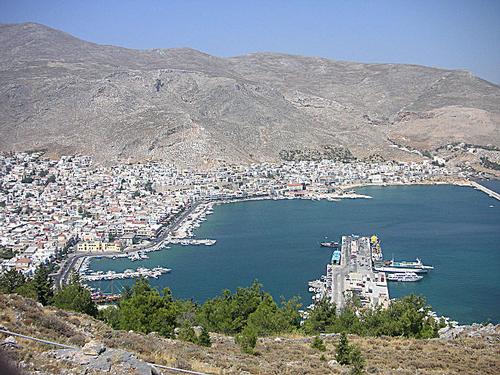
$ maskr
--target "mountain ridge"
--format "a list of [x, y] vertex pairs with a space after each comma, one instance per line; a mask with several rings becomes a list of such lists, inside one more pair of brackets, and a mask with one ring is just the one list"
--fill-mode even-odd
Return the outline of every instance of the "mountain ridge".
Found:
[[[5, 52], [0, 57], [0, 130], [0, 151], [45, 149], [56, 154], [73, 153], [89, 154], [102, 162], [157, 160], [183, 165], [208, 166], [219, 160], [234, 163], [278, 161], [282, 150], [320, 149], [325, 146], [338, 146], [349, 150], [358, 158], [380, 155], [387, 159], [414, 160], [419, 157], [392, 145], [443, 154], [435, 149], [450, 143], [500, 146], [500, 86], [474, 76], [469, 72], [404, 64], [360, 63], [278, 53], [262, 52], [227, 58], [217, 57], [189, 48], [135, 50], [83, 41], [69, 34], [35, 23], [0, 25], [0, 45]], [[461, 163], [468, 161], [477, 162], [477, 158], [461, 153], [449, 159]]]

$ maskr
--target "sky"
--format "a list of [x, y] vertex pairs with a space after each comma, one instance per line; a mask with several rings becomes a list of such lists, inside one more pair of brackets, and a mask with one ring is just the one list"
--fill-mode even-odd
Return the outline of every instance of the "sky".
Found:
[[363, 62], [407, 63], [452, 69], [463, 69], [500, 85], [500, 0], [375, 0], [371, 1], [351, 0], [340, 1], [302, 0], [256, 0], [252, 1], [234, 0], [181, 0], [177, 1], [159, 0], [87, 0], [83, 1], [39, 0], [0, 0], [0, 23], [38, 22], [67, 32], [82, 39], [101, 44], [109, 44], [138, 49], [188, 47], [221, 57], [241, 55], [261, 51], [317, 56], [340, 60]]

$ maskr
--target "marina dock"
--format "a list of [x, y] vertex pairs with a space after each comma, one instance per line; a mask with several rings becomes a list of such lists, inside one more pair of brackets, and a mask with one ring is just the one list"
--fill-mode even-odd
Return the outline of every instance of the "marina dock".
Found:
[[89, 273], [90, 274], [82, 273], [80, 277], [82, 281], [94, 281], [109, 280], [126, 279], [130, 279], [142, 277], [148, 277], [157, 278], [163, 274], [167, 273], [171, 271], [171, 269], [160, 267], [156, 267], [152, 269], [144, 268], [139, 268], [135, 271], [130, 269], [120, 272], [111, 271], [105, 272], [101, 271]]

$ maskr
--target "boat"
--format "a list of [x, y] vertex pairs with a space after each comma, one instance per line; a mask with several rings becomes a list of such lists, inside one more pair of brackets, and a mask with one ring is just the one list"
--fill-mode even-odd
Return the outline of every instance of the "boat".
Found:
[[420, 268], [416, 268], [406, 267], [408, 268], [398, 267], [388, 266], [382, 265], [384, 266], [376, 266], [375, 265], [374, 270], [378, 272], [395, 273], [427, 273], [429, 269]]
[[384, 266], [386, 266], [398, 268], [403, 268], [420, 269], [431, 270], [435, 268], [433, 266], [425, 265], [422, 262], [419, 258], [416, 258], [416, 261], [400, 261], [398, 262], [393, 259], [389, 261], [384, 261]]
[[128, 256], [128, 259], [132, 261], [136, 261], [141, 259], [141, 257], [139, 253], [137, 252], [138, 253], [134, 253]]
[[337, 248], [339, 247], [339, 243], [337, 242], [321, 242], [320, 244], [322, 247]]
[[397, 273], [389, 274], [386, 276], [388, 280], [392, 281], [405, 282], [414, 282], [419, 281], [424, 277], [419, 275], [418, 275], [414, 272], [405, 272], [403, 273]]
[[333, 251], [331, 259], [331, 264], [338, 265], [340, 265], [341, 256], [341, 252], [337, 247], [337, 249]]

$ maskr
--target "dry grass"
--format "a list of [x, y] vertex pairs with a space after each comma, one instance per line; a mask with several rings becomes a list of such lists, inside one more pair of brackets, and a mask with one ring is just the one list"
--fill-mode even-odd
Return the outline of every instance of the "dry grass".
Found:
[[[336, 336], [324, 339], [327, 349], [324, 353], [309, 348], [311, 339], [294, 334], [281, 337], [260, 339], [256, 349], [256, 355], [242, 354], [232, 338], [219, 335], [212, 335], [213, 344], [210, 349], [179, 341], [166, 339], [154, 334], [146, 335], [122, 331], [115, 331], [101, 322], [84, 315], [65, 312], [51, 308], [44, 308], [33, 302], [17, 296], [0, 295], [0, 324], [9, 330], [72, 345], [82, 345], [91, 339], [97, 339], [109, 347], [121, 348], [136, 353], [138, 357], [151, 362], [216, 374], [346, 374], [348, 369], [341, 366], [329, 366], [328, 362], [335, 357]], [[399, 338], [370, 338], [350, 336], [349, 340], [360, 347], [366, 360], [366, 369], [368, 374], [431, 374], [435, 375], [454, 374], [500, 374], [500, 334], [489, 338], [461, 338], [450, 341], [434, 340], [415, 340]], [[48, 353], [52, 347], [19, 339], [22, 349], [9, 354], [16, 360], [27, 362], [26, 372], [42, 371], [41, 373], [51, 374], [70, 369], [72, 365], [51, 359]], [[320, 359], [323, 354], [326, 360]]]

